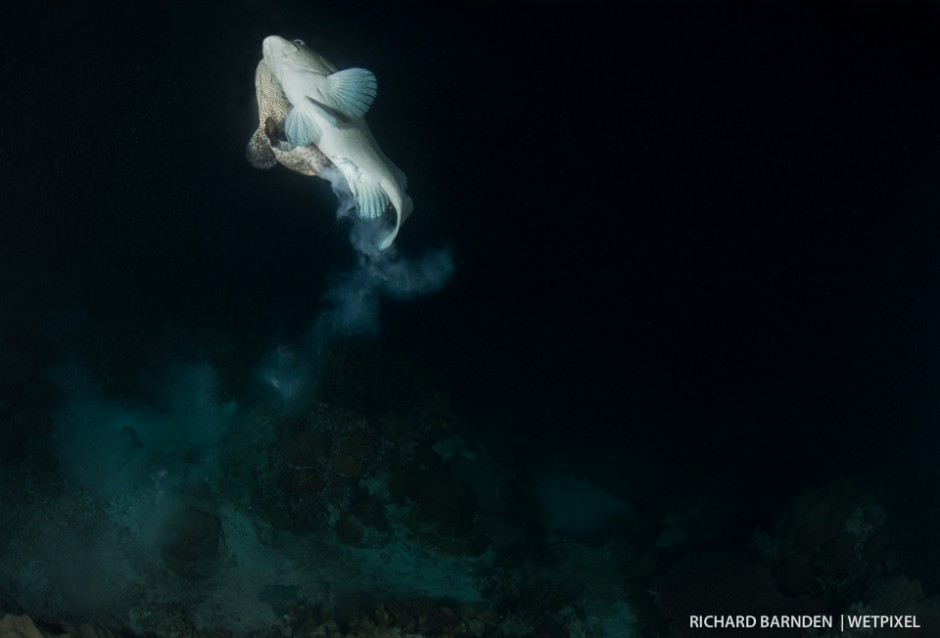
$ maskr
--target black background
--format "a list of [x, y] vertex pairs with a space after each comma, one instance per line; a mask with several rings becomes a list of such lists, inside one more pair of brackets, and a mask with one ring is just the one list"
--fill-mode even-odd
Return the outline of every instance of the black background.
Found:
[[259, 172], [244, 162], [243, 149], [256, 124], [252, 78], [264, 35], [300, 37], [339, 66], [367, 66], [379, 77], [381, 94], [368, 119], [385, 152], [408, 174], [416, 209], [397, 242], [404, 256], [447, 244], [458, 267], [448, 288], [431, 298], [385, 304], [382, 339], [424, 360], [469, 410], [502, 415], [504, 426], [527, 437], [603, 446], [644, 439], [672, 464], [759, 482], [795, 482], [834, 472], [903, 472], [919, 482], [935, 456], [940, 402], [940, 8], [893, 3], [493, 3], [403, 3], [72, 3], [7, 6], [0, 13], [0, 323], [37, 370], [76, 350], [119, 379], [161, 347], [147, 338], [169, 322], [223, 335], [237, 344], [237, 366], [250, 367], [273, 341], [298, 338], [314, 319], [328, 276], [352, 262], [326, 186], [279, 168]]

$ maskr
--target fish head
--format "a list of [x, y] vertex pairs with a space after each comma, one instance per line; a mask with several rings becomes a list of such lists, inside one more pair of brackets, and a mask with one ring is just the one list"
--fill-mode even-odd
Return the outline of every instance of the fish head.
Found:
[[326, 75], [336, 72], [336, 67], [324, 58], [307, 47], [303, 41], [298, 39], [290, 40], [277, 35], [270, 35], [263, 40], [262, 50], [264, 60], [279, 82], [283, 83], [285, 71], [311, 71]]
[[301, 40], [292, 41], [277, 35], [272, 35], [265, 38], [262, 45], [263, 56], [266, 62], [270, 64], [273, 62], [276, 63], [296, 55], [303, 43]]

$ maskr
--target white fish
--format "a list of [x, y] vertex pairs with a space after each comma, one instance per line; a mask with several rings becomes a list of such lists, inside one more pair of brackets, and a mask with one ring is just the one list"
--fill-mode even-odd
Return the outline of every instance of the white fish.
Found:
[[297, 40], [291, 41], [272, 35], [264, 39], [263, 46], [264, 62], [278, 81], [293, 107], [285, 120], [284, 129], [290, 144], [296, 147], [314, 143], [343, 175], [355, 201], [358, 215], [366, 219], [377, 219], [384, 216], [390, 204], [394, 208], [396, 218], [394, 228], [381, 242], [379, 248], [383, 250], [392, 244], [404, 219], [410, 214], [413, 204], [406, 192], [407, 182], [405, 174], [388, 159], [378, 146], [364, 118], [377, 94], [377, 83], [374, 75], [366, 69], [355, 68], [338, 71], [332, 64]]

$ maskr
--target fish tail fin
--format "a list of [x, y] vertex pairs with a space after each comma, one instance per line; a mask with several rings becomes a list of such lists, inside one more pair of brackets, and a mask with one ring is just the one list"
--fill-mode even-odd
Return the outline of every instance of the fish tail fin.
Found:
[[410, 196], [405, 194], [402, 200], [395, 202], [394, 206], [396, 215], [394, 227], [391, 230], [385, 237], [379, 245], [379, 250], [382, 251], [390, 247], [397, 237], [402, 223], [409, 217], [413, 209], [413, 202]]
[[406, 195], [403, 209], [400, 216], [401, 218], [400, 223], [406, 221], [413, 211], [413, 202], [410, 196]]
[[327, 105], [349, 119], [356, 119], [364, 116], [369, 110], [377, 95], [377, 79], [371, 71], [363, 68], [350, 68], [329, 75], [325, 86], [320, 91]]

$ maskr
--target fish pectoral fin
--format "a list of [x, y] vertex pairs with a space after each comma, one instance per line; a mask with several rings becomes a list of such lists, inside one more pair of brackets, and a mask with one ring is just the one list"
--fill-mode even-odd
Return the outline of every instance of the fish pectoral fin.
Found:
[[388, 195], [379, 183], [365, 180], [347, 180], [351, 191], [355, 199], [357, 208], [357, 213], [360, 218], [367, 219], [378, 219], [383, 216], [390, 202]]
[[299, 108], [291, 108], [284, 122], [284, 131], [290, 144], [294, 146], [305, 146], [309, 144], [314, 144], [318, 142], [322, 133], [318, 125], [310, 117], [306, 115]]
[[325, 83], [319, 83], [318, 90], [321, 96], [309, 96], [316, 101], [320, 101], [325, 105], [334, 110], [347, 119], [356, 119], [364, 116], [368, 111], [377, 96], [377, 79], [371, 71], [361, 68], [350, 68], [328, 75]]
[[251, 138], [246, 148], [246, 158], [253, 167], [261, 169], [268, 169], [273, 167], [278, 162], [274, 153], [271, 147], [264, 129], [260, 127]]

